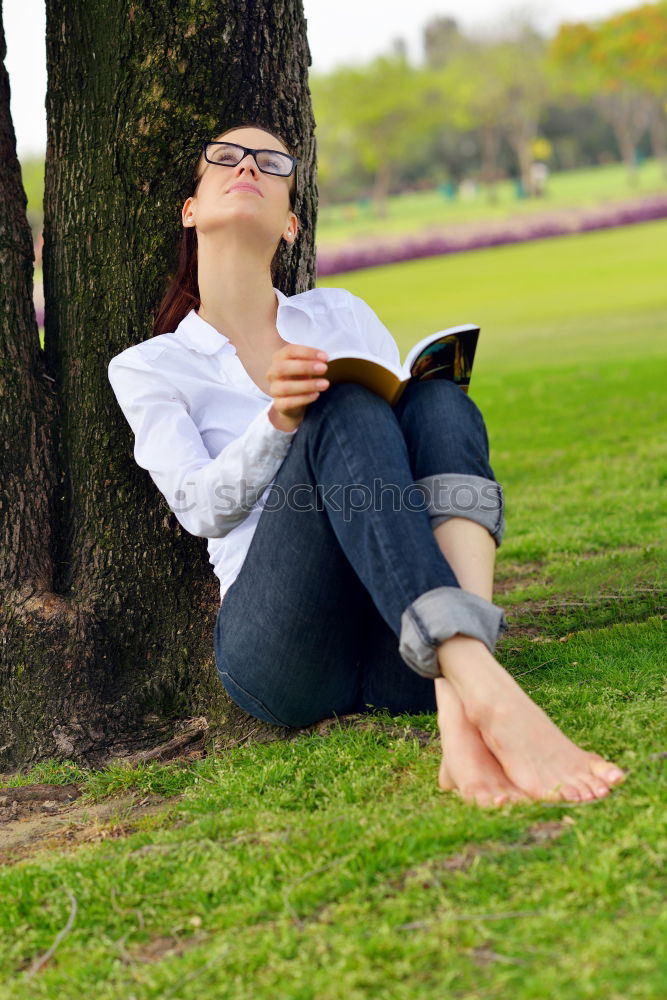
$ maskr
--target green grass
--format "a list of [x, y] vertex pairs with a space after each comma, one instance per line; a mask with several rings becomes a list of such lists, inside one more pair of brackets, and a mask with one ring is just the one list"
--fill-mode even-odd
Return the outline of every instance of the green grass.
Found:
[[667, 349], [667, 296], [664, 283], [664, 261], [667, 257], [667, 221], [619, 229], [355, 272], [319, 282], [320, 286], [343, 286], [365, 298], [396, 337], [403, 357], [412, 343], [432, 330], [471, 321], [482, 327], [470, 394], [486, 416], [494, 471], [506, 492], [507, 533], [499, 552], [499, 571], [505, 561], [545, 560], [660, 543], [663, 535], [664, 486], [667, 481], [666, 419], [664, 401]]
[[[379, 722], [365, 731], [335, 730], [327, 737], [303, 736], [291, 743], [243, 747], [185, 768], [151, 765], [128, 776], [142, 792], [183, 793], [168, 818], [128, 837], [64, 853], [47, 851], [0, 874], [3, 906], [0, 912], [0, 964], [8, 970], [28, 970], [31, 961], [50, 947], [76, 905], [75, 921], [45, 969], [26, 983], [17, 975], [6, 997], [193, 998], [211, 996], [267, 998], [462, 997], [661, 997], [665, 926], [663, 857], [665, 851], [664, 766], [649, 755], [667, 739], [664, 715], [655, 712], [664, 684], [664, 626], [656, 619], [526, 649], [525, 668], [550, 660], [524, 684], [534, 698], [566, 726], [574, 739], [621, 760], [629, 773], [625, 786], [604, 800], [582, 808], [537, 803], [494, 812], [475, 810], [434, 787], [439, 747], [387, 736]], [[119, 768], [105, 781], [109, 791], [129, 784]], [[434, 731], [432, 717], [413, 720]], [[148, 960], [155, 947], [160, 961]]]
[[648, 354], [664, 356], [667, 327], [667, 295], [664, 278], [664, 262], [667, 257], [667, 224], [664, 220], [616, 229], [587, 233], [419, 260], [399, 265], [365, 269], [318, 280], [319, 287], [344, 287], [366, 298], [397, 339], [403, 355], [416, 339], [440, 328], [474, 321], [483, 327], [472, 382], [477, 392], [485, 392], [490, 377], [497, 388], [501, 379], [506, 389], [518, 370], [561, 368], [564, 361], [583, 375], [582, 364], [593, 370], [611, 354], [625, 360]]
[[[364, 727], [335, 727], [326, 735], [302, 734], [287, 742], [240, 746], [196, 762], [86, 772], [70, 763], [45, 762], [15, 781], [81, 782], [88, 803], [128, 789], [165, 796], [165, 813], [140, 820], [129, 833], [121, 816], [101, 843], [42, 851], [0, 871], [0, 997], [15, 1000], [70, 998], [282, 1000], [440, 1000], [444, 998], [662, 1000], [667, 977], [666, 824], [665, 603], [664, 490], [667, 479], [664, 405], [667, 305], [663, 288], [667, 222], [339, 276], [332, 282], [362, 294], [396, 335], [403, 350], [428, 331], [474, 318], [484, 327], [470, 393], [485, 413], [496, 475], [506, 488], [507, 526], [496, 572], [512, 627], [499, 646], [500, 659], [539, 705], [580, 745], [614, 759], [629, 772], [625, 784], [592, 805], [531, 803], [488, 812], [436, 789], [439, 751], [435, 716], [371, 717]], [[54, 955], [30, 978], [31, 964], [57, 942]]]
[[617, 163], [555, 173], [549, 178], [547, 196], [542, 198], [517, 199], [514, 181], [503, 181], [496, 186], [497, 202], [490, 204], [485, 191], [480, 190], [474, 201], [445, 199], [438, 191], [416, 192], [393, 196], [387, 201], [387, 213], [384, 219], [376, 218], [373, 204], [353, 202], [345, 205], [321, 206], [318, 213], [317, 244], [329, 248], [342, 246], [356, 237], [389, 237], [400, 234], [405, 235], [433, 226], [445, 227], [455, 223], [505, 219], [511, 215], [528, 215], [538, 212], [589, 207], [606, 203], [627, 200], [667, 190], [667, 178], [656, 160], [647, 160], [638, 168], [636, 184], [631, 184], [625, 166]]

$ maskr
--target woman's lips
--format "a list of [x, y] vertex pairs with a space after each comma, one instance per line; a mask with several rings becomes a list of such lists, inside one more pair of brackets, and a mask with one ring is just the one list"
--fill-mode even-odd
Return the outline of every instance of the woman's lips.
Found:
[[234, 190], [246, 190], [251, 191], [262, 196], [258, 188], [246, 183], [240, 183], [233, 185], [228, 189], [228, 193]]

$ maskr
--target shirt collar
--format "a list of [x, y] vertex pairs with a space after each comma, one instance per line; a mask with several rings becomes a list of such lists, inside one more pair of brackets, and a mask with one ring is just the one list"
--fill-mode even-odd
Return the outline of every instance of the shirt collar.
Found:
[[[194, 307], [182, 320], [173, 334], [184, 346], [201, 354], [211, 355], [217, 352], [230, 343], [229, 339], [201, 317], [200, 317]], [[305, 312], [308, 316], [312, 316], [311, 309], [303, 302], [296, 302], [300, 295], [288, 297], [281, 290], [274, 288], [278, 303], [278, 313], [285, 308], [294, 308]]]

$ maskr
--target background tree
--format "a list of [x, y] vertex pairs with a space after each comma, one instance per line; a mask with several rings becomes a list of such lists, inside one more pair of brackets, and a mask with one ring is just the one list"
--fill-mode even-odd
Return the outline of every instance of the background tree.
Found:
[[504, 143], [511, 151], [526, 192], [530, 193], [530, 167], [533, 159], [532, 148], [538, 132], [538, 121], [551, 91], [545, 41], [525, 18], [519, 17], [505, 25], [503, 33], [474, 38], [460, 35], [453, 21], [438, 19], [430, 25], [430, 31], [423, 39], [435, 86], [439, 89], [443, 114], [448, 124], [462, 136], [473, 131], [477, 136], [481, 160], [480, 177], [487, 190], [490, 203], [496, 200], [495, 185], [500, 175], [500, 158]]
[[[0, 419], [2, 447], [2, 475], [0, 479], [0, 568], [3, 590], [3, 602], [23, 601], [23, 615], [29, 616], [31, 609], [29, 596], [32, 589], [47, 590], [52, 574], [51, 558], [54, 494], [53, 425], [58, 401], [52, 391], [39, 341], [33, 301], [33, 241], [26, 213], [26, 198], [22, 185], [14, 131], [10, 115], [10, 87], [4, 63], [7, 53], [0, 7], [0, 359]], [[20, 684], [30, 653], [28, 644], [14, 664], [7, 655], [8, 625], [4, 619], [0, 633], [0, 660], [3, 672], [3, 694]], [[59, 600], [55, 596], [45, 613], [52, 613]]]
[[499, 156], [502, 139], [501, 122], [505, 104], [505, 98], [501, 79], [495, 68], [495, 49], [491, 46], [478, 45], [465, 50], [460, 49], [451, 55], [441, 68], [434, 71], [441, 97], [441, 103], [449, 123], [460, 135], [472, 132], [477, 134], [481, 158], [480, 179], [486, 187], [489, 202], [493, 203], [496, 199], [495, 185], [499, 177]]
[[397, 163], [404, 162], [417, 152], [424, 138], [440, 119], [439, 94], [430, 90], [428, 78], [401, 54], [380, 56], [365, 67], [341, 67], [329, 74], [312, 76], [311, 83], [318, 121], [324, 123], [318, 134], [318, 151], [325, 165], [325, 177], [333, 177], [339, 169], [350, 169], [351, 164], [358, 163], [365, 173], [373, 178], [371, 195], [379, 218], [385, 215], [387, 199]]
[[523, 191], [529, 195], [532, 190], [531, 166], [534, 160], [533, 149], [538, 133], [539, 119], [551, 93], [551, 82], [547, 65], [545, 40], [527, 21], [513, 26], [511, 37], [495, 43], [493, 63], [501, 89], [503, 109], [500, 116], [500, 128], [515, 156]]
[[631, 72], [628, 58], [635, 43], [626, 21], [621, 18], [611, 18], [593, 25], [583, 24], [566, 24], [561, 26], [550, 47], [550, 57], [553, 65], [561, 71], [560, 84], [561, 91], [592, 99], [613, 128], [622, 158], [626, 165], [630, 182], [637, 184], [637, 146], [651, 118], [651, 100], [645, 88], [645, 82], [637, 72]]
[[664, 176], [667, 176], [667, 1], [646, 4], [621, 13], [605, 21], [600, 27], [603, 37], [606, 57], [617, 81], [624, 80], [645, 96], [644, 112], [647, 121], [654, 156], [662, 163]]
[[7, 769], [54, 754], [97, 765], [125, 746], [150, 744], [170, 730], [172, 720], [204, 713], [231, 734], [263, 727], [232, 707], [215, 674], [212, 640], [220, 588], [208, 562], [205, 540], [187, 535], [146, 474], [133, 463], [133, 438], [107, 381], [107, 363], [114, 354], [151, 336], [153, 315], [173, 266], [181, 229], [180, 210], [202, 141], [242, 118], [259, 119], [281, 130], [300, 158], [297, 212], [303, 229], [292, 256], [280, 258], [277, 280], [288, 295], [314, 285], [313, 237], [316, 215], [314, 128], [307, 77], [310, 55], [301, 0], [259, 0], [251, 6], [226, 0], [174, 5], [166, 0], [47, 0], [47, 139], [44, 230], [45, 344], [40, 350], [31, 298], [32, 251], [10, 117], [6, 73], [0, 80], [0, 245], [3, 449], [0, 488], [2, 523], [0, 563], [0, 768]]
[[469, 39], [461, 32], [457, 21], [453, 18], [445, 16], [438, 16], [428, 21], [423, 30], [422, 35], [425, 65], [435, 69], [443, 67], [457, 52], [470, 47]]

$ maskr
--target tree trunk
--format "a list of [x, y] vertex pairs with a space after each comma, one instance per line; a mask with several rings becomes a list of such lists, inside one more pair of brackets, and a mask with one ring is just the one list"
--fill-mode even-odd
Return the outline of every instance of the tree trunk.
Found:
[[[0, 7], [0, 396], [1, 458], [0, 473], [0, 686], [0, 760], [6, 760], [13, 741], [9, 729], [22, 719], [21, 691], [29, 671], [33, 630], [39, 630], [30, 593], [48, 591], [52, 577], [53, 517], [55, 474], [53, 430], [57, 415], [57, 399], [46, 371], [33, 304], [33, 243], [26, 213], [27, 200], [22, 184], [10, 109], [10, 87], [5, 65], [6, 45]], [[43, 612], [47, 618], [60, 616], [60, 601], [55, 595]], [[15, 630], [9, 623], [18, 618], [22, 624]]]
[[667, 117], [664, 110], [665, 103], [657, 98], [653, 98], [650, 103], [649, 110], [649, 126], [652, 150], [654, 156], [657, 162], [661, 164], [663, 177], [667, 178]]
[[497, 204], [497, 192], [496, 188], [498, 151], [500, 146], [500, 136], [497, 126], [493, 123], [487, 123], [481, 127], [480, 137], [481, 139], [482, 161], [481, 179], [487, 190], [487, 200], [489, 204]]
[[623, 114], [619, 114], [612, 119], [612, 123], [623, 161], [628, 171], [628, 181], [631, 187], [636, 187], [638, 182], [638, 174], [636, 160], [636, 147], [634, 131], [627, 115]]
[[381, 163], [377, 171], [375, 176], [372, 195], [373, 203], [375, 207], [375, 214], [377, 218], [386, 218], [387, 212], [387, 205], [391, 180], [391, 165], [388, 158], [384, 158]]
[[177, 719], [203, 715], [228, 738], [254, 730], [276, 732], [232, 706], [219, 682], [213, 659], [213, 631], [220, 589], [207, 558], [206, 541], [185, 533], [133, 455], [133, 437], [107, 380], [108, 360], [128, 346], [151, 337], [152, 317], [176, 262], [181, 207], [202, 141], [242, 118], [258, 119], [281, 130], [300, 158], [297, 213], [303, 234], [291, 259], [283, 258], [276, 281], [288, 296], [315, 285], [314, 235], [316, 216], [314, 124], [307, 79], [310, 59], [301, 0], [203, 0], [195, 6], [164, 0], [47, 0], [47, 140], [44, 229], [45, 349], [40, 351], [32, 302], [32, 249], [9, 109], [6, 73], [0, 79], [0, 241], [3, 422], [4, 440], [0, 486], [2, 521], [0, 572], [0, 770], [16, 769], [53, 755], [97, 767], [116, 754], [165, 739]]
[[537, 134], [537, 124], [535, 120], [527, 117], [520, 117], [516, 114], [511, 120], [506, 129], [507, 140], [515, 155], [524, 192], [529, 197], [533, 195], [533, 185], [531, 173], [531, 166], [533, 161], [532, 150], [532, 145]]
[[603, 115], [612, 126], [622, 159], [627, 168], [629, 186], [636, 187], [639, 180], [636, 158], [636, 148], [649, 121], [648, 106], [645, 95], [638, 95], [621, 91], [612, 95], [602, 95], [596, 99]]

